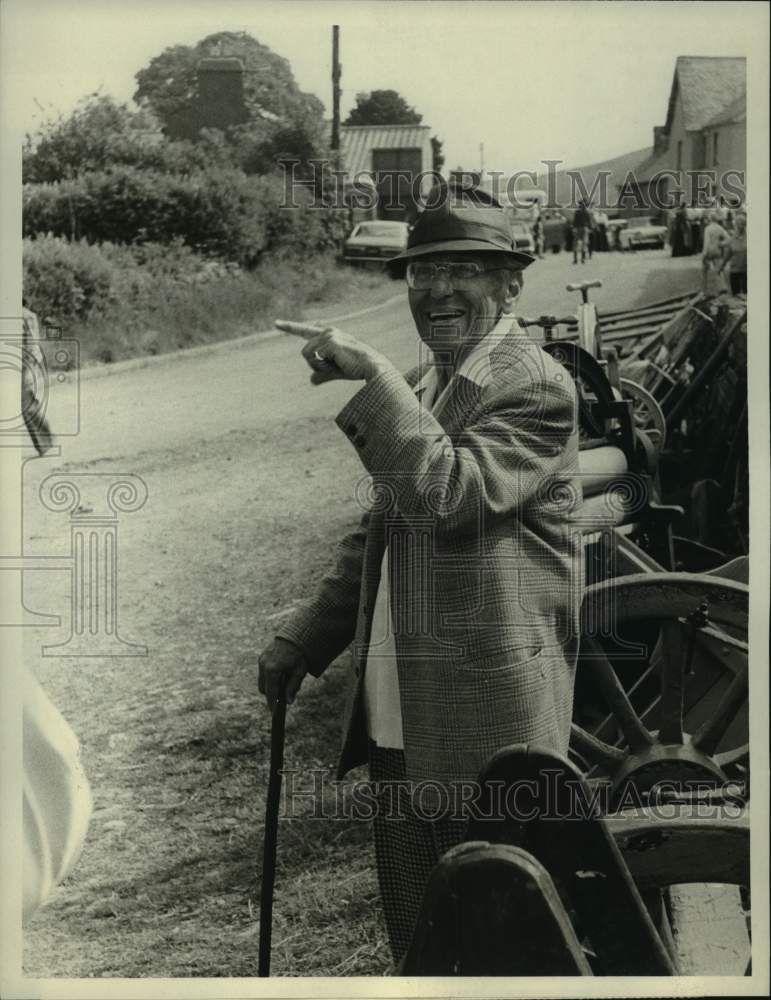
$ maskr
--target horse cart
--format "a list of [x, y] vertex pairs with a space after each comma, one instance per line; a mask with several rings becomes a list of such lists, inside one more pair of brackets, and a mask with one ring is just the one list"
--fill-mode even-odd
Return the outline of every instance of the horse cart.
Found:
[[[587, 573], [569, 760], [525, 744], [503, 749], [489, 762], [480, 779], [483, 801], [463, 843], [443, 856], [428, 885], [412, 945], [399, 970], [403, 975], [671, 975], [704, 972], [699, 956], [685, 952], [690, 910], [704, 903], [703, 887], [730, 887], [720, 896], [727, 922], [740, 937], [731, 956], [736, 974], [749, 973], [748, 567], [746, 521], [746, 310], [743, 302], [715, 302], [691, 295], [599, 317], [587, 297], [595, 281], [572, 286], [584, 299], [576, 317], [521, 320], [523, 327], [541, 328], [544, 348], [568, 369], [577, 386], [583, 507], [573, 524], [583, 537]], [[491, 804], [505, 801], [527, 788], [529, 810], [492, 809]], [[715, 409], [720, 410], [720, 440], [711, 440]]]

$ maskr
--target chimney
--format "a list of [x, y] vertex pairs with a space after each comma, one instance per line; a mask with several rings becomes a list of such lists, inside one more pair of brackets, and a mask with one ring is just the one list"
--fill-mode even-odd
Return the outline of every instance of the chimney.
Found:
[[668, 145], [668, 135], [666, 131], [666, 126], [654, 126], [653, 131], [653, 153], [657, 154], [665, 150]]
[[197, 121], [198, 128], [217, 128], [222, 129], [245, 122], [248, 118], [244, 98], [244, 66], [240, 59], [233, 57], [209, 57], [200, 60], [197, 67], [198, 82]]

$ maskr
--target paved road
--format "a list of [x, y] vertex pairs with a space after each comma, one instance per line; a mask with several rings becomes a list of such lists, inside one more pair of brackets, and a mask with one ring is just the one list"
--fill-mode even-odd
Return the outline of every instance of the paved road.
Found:
[[[352, 395], [353, 384], [335, 384], [317, 388], [309, 388], [307, 367], [299, 356], [299, 342], [293, 338], [280, 336], [251, 342], [237, 349], [222, 349], [207, 354], [179, 355], [142, 369], [131, 369], [113, 375], [81, 381], [80, 431], [77, 437], [62, 439], [64, 461], [77, 464], [103, 459], [120, 460], [152, 450], [186, 447], [196, 440], [210, 440], [230, 431], [254, 427], [264, 431], [271, 426], [309, 417], [328, 418]], [[664, 250], [630, 254], [600, 254], [585, 265], [573, 266], [570, 257], [564, 253], [541, 260], [527, 271], [521, 312], [526, 315], [573, 313], [578, 296], [563, 289], [567, 281], [599, 277], [605, 286], [595, 295], [599, 308], [628, 307], [694, 289], [699, 278], [693, 258], [670, 259]], [[405, 370], [417, 361], [414, 329], [405, 297], [338, 325], [375, 346]], [[70, 384], [53, 388], [50, 411], [54, 428], [63, 424], [58, 415], [72, 409], [74, 387]], [[397, 294], [404, 286], [393, 285]]]

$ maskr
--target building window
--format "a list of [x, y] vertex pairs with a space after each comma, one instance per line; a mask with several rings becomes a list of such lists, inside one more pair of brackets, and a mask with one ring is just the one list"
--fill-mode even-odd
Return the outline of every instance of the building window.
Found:
[[682, 169], [682, 141], [677, 141], [677, 163], [676, 168], [678, 171]]
[[718, 162], [718, 141], [719, 133], [716, 131], [713, 135], [713, 165], [717, 166]]

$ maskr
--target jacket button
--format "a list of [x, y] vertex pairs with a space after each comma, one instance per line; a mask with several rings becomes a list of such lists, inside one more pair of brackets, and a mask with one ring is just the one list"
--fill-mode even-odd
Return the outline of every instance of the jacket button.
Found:
[[366, 446], [366, 440], [363, 436], [359, 435], [360, 436], [355, 437], [353, 442], [356, 447], [360, 449]]
[[346, 432], [349, 437], [354, 437], [357, 433], [358, 429], [355, 424], [351, 424], [346, 428]]

